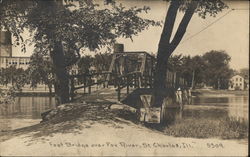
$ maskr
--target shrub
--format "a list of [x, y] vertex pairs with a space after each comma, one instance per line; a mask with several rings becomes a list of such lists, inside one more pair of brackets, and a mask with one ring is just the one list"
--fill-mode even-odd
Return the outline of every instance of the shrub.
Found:
[[177, 120], [174, 124], [170, 125], [162, 130], [168, 135], [179, 137], [183, 137], [204, 138], [211, 138], [218, 137], [224, 139], [238, 139], [247, 138], [248, 136], [248, 125], [245, 123], [243, 123], [226, 118], [220, 119], [219, 120], [215, 119], [207, 119], [203, 118], [199, 119], [190, 119], [192, 118], [187, 119]]

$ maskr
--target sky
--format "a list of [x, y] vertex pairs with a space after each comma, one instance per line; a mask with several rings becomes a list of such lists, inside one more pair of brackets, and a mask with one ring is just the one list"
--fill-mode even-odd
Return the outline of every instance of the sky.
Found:
[[[196, 13], [192, 18], [188, 26], [186, 33], [174, 53], [175, 54], [191, 55], [192, 56], [197, 55], [201, 55], [212, 50], [223, 50], [231, 56], [230, 67], [237, 70], [244, 68], [249, 67], [249, 1], [233, 1], [224, 1], [230, 8], [224, 10], [215, 17], [208, 17], [205, 19], [200, 18]], [[145, 30], [138, 35], [133, 37], [133, 42], [129, 39], [118, 39], [118, 43], [123, 43], [126, 51], [146, 51], [152, 53], [156, 53], [158, 48], [158, 44], [162, 30], [162, 27], [151, 27], [147, 30]], [[117, 3], [122, 3], [126, 7], [138, 6], [137, 7], [149, 6], [152, 9], [146, 14], [141, 14], [142, 17], [164, 22], [169, 3], [165, 1], [159, 0], [117, 0]], [[28, 47], [25, 54], [21, 52], [19, 47], [15, 47], [13, 50], [13, 56], [30, 56], [32, 53], [33, 47]], [[176, 21], [174, 31], [176, 30], [179, 23], [183, 15], [181, 12], [179, 12]], [[233, 7], [235, 10], [231, 10]], [[87, 52], [88, 54], [91, 52]]]

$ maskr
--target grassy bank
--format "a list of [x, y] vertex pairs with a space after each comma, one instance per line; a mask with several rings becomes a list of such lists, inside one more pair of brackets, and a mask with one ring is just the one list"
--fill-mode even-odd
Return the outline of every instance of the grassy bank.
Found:
[[248, 138], [248, 131], [249, 127], [247, 122], [243, 123], [238, 122], [238, 121], [226, 118], [227, 119], [204, 119], [206, 118], [196, 119], [191, 118], [189, 119], [182, 119], [176, 120], [176, 122], [163, 129], [163, 132], [170, 136], [181, 137], [203, 138], [211, 138], [232, 139], [244, 139]]

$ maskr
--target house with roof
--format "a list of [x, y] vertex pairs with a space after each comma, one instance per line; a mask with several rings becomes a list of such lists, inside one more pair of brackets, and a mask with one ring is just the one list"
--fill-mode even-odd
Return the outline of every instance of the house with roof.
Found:
[[229, 90], [244, 90], [245, 88], [245, 81], [244, 77], [238, 74], [236, 75], [235, 75], [230, 79], [229, 84]]

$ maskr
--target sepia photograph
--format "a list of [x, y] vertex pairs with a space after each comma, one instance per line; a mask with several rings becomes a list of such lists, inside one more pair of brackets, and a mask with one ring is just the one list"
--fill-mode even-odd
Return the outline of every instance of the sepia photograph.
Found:
[[0, 0], [0, 156], [249, 156], [249, 15], [249, 0], [244, 0]]

